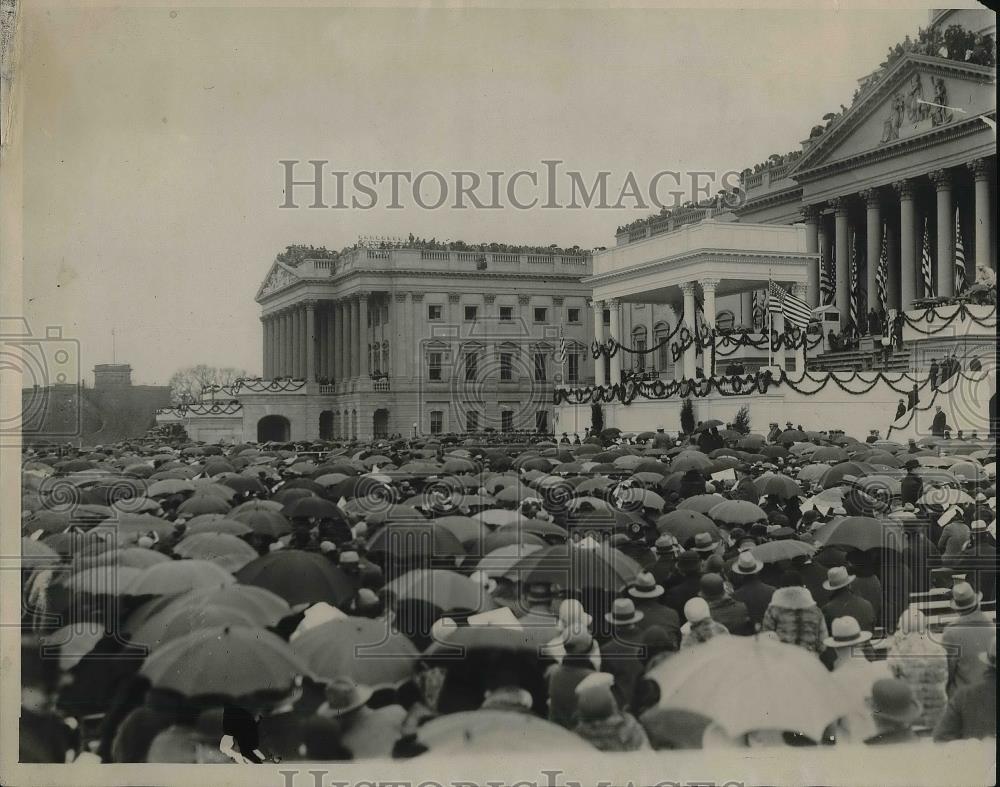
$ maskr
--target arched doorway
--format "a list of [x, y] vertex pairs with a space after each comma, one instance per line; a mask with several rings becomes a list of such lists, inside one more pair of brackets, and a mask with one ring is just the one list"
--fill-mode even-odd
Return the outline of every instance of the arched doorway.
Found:
[[290, 422], [286, 417], [279, 415], [268, 415], [259, 420], [257, 426], [257, 441], [262, 443], [265, 442], [287, 442], [290, 438]]
[[351, 410], [351, 428], [350, 435], [351, 439], [357, 439], [358, 433], [358, 415], [356, 410]]
[[331, 440], [334, 436], [334, 416], [332, 411], [327, 410], [320, 413], [319, 420], [319, 438], [322, 440]]
[[389, 434], [389, 410], [382, 408], [375, 410], [373, 414], [373, 438], [380, 439], [388, 438]]
[[335, 439], [339, 439], [343, 437], [342, 418], [339, 411], [333, 414], [333, 430]]

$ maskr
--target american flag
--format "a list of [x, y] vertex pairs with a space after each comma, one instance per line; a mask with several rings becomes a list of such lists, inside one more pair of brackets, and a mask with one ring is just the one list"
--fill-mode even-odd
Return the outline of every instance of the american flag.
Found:
[[859, 301], [859, 290], [858, 283], [859, 269], [857, 249], [857, 234], [855, 234], [850, 251], [849, 292], [849, 320], [850, 324], [856, 327], [859, 325], [858, 319], [860, 306]]
[[807, 303], [789, 292], [779, 285], [773, 282], [769, 282], [768, 297], [768, 309], [773, 312], [780, 312], [788, 323], [800, 328], [807, 326], [811, 317], [811, 311]]
[[927, 219], [925, 219], [923, 236], [921, 266], [921, 273], [923, 284], [923, 295], [927, 298], [934, 297], [932, 263], [929, 232]]
[[831, 267], [831, 260], [826, 259], [825, 253], [825, 249], [821, 249], [820, 254], [820, 283], [821, 301], [822, 305], [830, 305], [835, 302], [836, 294], [836, 289], [835, 272]]
[[876, 277], [877, 296], [882, 310], [885, 311], [887, 307], [887, 278], [888, 266], [887, 237], [883, 225], [881, 248]]
[[964, 251], [964, 246], [960, 222], [959, 211], [956, 207], [955, 220], [955, 255], [954, 288], [956, 294], [961, 294], [967, 286], [966, 276], [966, 263]]

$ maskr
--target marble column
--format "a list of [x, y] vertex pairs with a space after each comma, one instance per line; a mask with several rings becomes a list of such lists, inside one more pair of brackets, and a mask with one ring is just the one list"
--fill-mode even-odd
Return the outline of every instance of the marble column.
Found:
[[[800, 345], [794, 351], [796, 375], [800, 377], [805, 368], [806, 360], [806, 355], [805, 342]], [[800, 283], [792, 284], [792, 295], [802, 300], [806, 300], [808, 293], [807, 294], [808, 285], [804, 285]]]
[[911, 308], [913, 302], [918, 296], [918, 280], [917, 276], [918, 260], [916, 214], [913, 183], [907, 179], [894, 184], [900, 200], [900, 228], [899, 239], [900, 261], [900, 309], [905, 311]]
[[[622, 342], [621, 331], [621, 305], [619, 299], [612, 299], [607, 302], [610, 310], [610, 338], [619, 344]], [[620, 347], [610, 359], [610, 383], [613, 385], [619, 384], [621, 380], [622, 357], [623, 353]]]
[[901, 301], [901, 277], [900, 254], [898, 231], [898, 227], [891, 223], [887, 223], [885, 228], [886, 236], [887, 260], [886, 286], [887, 292], [887, 301], [886, 310], [893, 309], [899, 310]]
[[349, 375], [348, 359], [346, 341], [347, 326], [346, 321], [346, 304], [343, 298], [335, 300], [335, 364], [334, 371], [336, 383], [341, 385]]
[[740, 308], [741, 316], [740, 323], [745, 330], [752, 330], [753, 326], [753, 292], [744, 292], [740, 294]]
[[419, 375], [424, 368], [424, 341], [427, 337], [424, 330], [428, 327], [425, 318], [426, 313], [422, 313], [425, 294], [423, 291], [412, 291], [410, 295], [411, 299], [407, 313], [406, 332], [408, 352], [412, 361], [410, 368], [410, 377], [413, 378]]
[[[705, 321], [709, 331], [714, 331], [716, 323], [716, 289], [721, 280], [715, 279], [701, 279], [701, 284], [703, 295], [703, 309]], [[715, 375], [715, 369], [714, 365], [715, 353], [714, 340], [712, 345], [703, 351], [703, 370], [707, 378]]]
[[[605, 341], [603, 317], [604, 301], [592, 300], [591, 305], [593, 316], [594, 333], [595, 339], [599, 346], [603, 346]], [[595, 385], [604, 385], [606, 378], [606, 357], [601, 353], [595, 360]]]
[[[974, 176], [975, 214], [975, 226], [974, 239], [975, 256], [974, 265], [995, 270], [997, 266], [991, 246], [993, 214], [991, 204], [990, 183], [993, 172], [993, 167], [988, 159], [981, 158], [973, 161], [968, 165]], [[973, 282], [974, 276], [967, 276], [968, 281]]]
[[409, 297], [408, 293], [397, 293], [393, 296], [393, 311], [390, 317], [392, 330], [391, 334], [392, 338], [390, 351], [392, 355], [393, 373], [396, 377], [410, 377], [411, 354], [404, 350], [405, 339], [408, 335], [405, 328], [406, 314], [409, 308], [408, 301]]
[[266, 379], [268, 376], [268, 366], [269, 362], [268, 353], [268, 320], [265, 315], [261, 315], [259, 319], [261, 324], [262, 338], [262, 376]]
[[370, 372], [371, 348], [371, 340], [368, 322], [368, 307], [370, 294], [366, 292], [361, 292], [358, 298], [357, 322], [358, 330], [357, 346], [358, 354], [358, 375], [363, 379], [369, 378]]
[[327, 301], [325, 324], [325, 340], [326, 344], [325, 361], [326, 375], [328, 379], [336, 380], [336, 372], [335, 368], [336, 358], [336, 344], [337, 338], [335, 305], [333, 301]]
[[358, 340], [356, 326], [357, 303], [355, 296], [349, 296], [345, 302], [345, 341], [344, 345], [345, 357], [345, 380], [350, 380], [357, 376], [358, 367], [355, 349]]
[[[695, 287], [695, 282], [687, 282], [679, 285], [683, 295], [683, 321], [694, 339], [696, 322]], [[697, 361], [695, 344], [693, 343], [684, 351], [683, 362], [683, 377], [690, 379], [695, 379], [697, 375], [696, 370]]]
[[878, 304], [877, 272], [880, 260], [882, 236], [881, 203], [879, 189], [868, 189], [862, 193], [866, 206], [866, 298], [865, 302], [866, 310], [869, 311]]
[[[820, 221], [820, 213], [817, 205], [807, 205], [800, 210], [806, 229], [806, 253], [811, 254], [818, 254], [820, 247], [819, 227]], [[807, 272], [807, 278], [809, 298], [807, 302], [812, 309], [819, 306], [820, 277], [819, 258], [808, 263]]]
[[850, 241], [848, 201], [847, 197], [838, 197], [831, 201], [835, 211], [836, 275], [836, 305], [840, 313], [840, 326], [843, 331], [849, 321], [850, 315], [850, 293], [851, 289], [850, 266]]
[[303, 311], [305, 316], [304, 333], [305, 358], [303, 363], [305, 379], [311, 383], [316, 380], [316, 324], [315, 301], [306, 301]]
[[294, 355], [293, 312], [289, 307], [284, 314], [284, 350], [283, 367], [284, 371], [283, 376], [288, 377], [294, 376]]
[[938, 297], [952, 297], [955, 293], [954, 265], [955, 261], [954, 244], [954, 205], [952, 195], [952, 184], [951, 173], [945, 168], [928, 173], [935, 187], [936, 197], [936, 293]]

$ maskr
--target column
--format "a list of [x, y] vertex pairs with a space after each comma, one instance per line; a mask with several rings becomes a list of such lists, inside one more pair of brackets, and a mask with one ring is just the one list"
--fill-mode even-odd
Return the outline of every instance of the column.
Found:
[[[771, 315], [771, 324], [772, 330], [771, 341], [774, 341], [776, 336], [781, 338], [785, 331], [785, 321], [783, 312], [776, 312]], [[786, 370], [786, 351], [782, 345], [781, 349], [773, 351], [773, 357], [775, 365], [782, 370]]]
[[390, 348], [392, 371], [394, 377], [409, 377], [411, 360], [409, 352], [404, 351], [405, 338], [409, 335], [405, 332], [405, 316], [408, 308], [407, 301], [409, 297], [407, 293], [395, 293], [393, 297], [393, 311], [390, 317], [392, 330], [392, 340]]
[[850, 313], [850, 247], [848, 201], [846, 197], [838, 197], [831, 201], [835, 211], [836, 275], [836, 305], [840, 313], [840, 326], [843, 330], [849, 321]]
[[916, 219], [913, 182], [908, 180], [893, 183], [900, 199], [900, 228], [899, 239], [900, 261], [900, 310], [910, 309], [913, 301], [918, 297], [917, 288], [917, 264]]
[[293, 326], [293, 315], [291, 309], [287, 309], [284, 314], [283, 318], [284, 324], [284, 334], [283, 341], [284, 345], [283, 360], [283, 376], [288, 377], [293, 376], [293, 351], [294, 347]]
[[370, 350], [371, 340], [368, 323], [368, 305], [370, 293], [365, 292], [359, 293], [357, 314], [358, 336], [357, 341], [359, 372], [359, 376], [364, 379], [368, 378], [370, 374]]
[[325, 314], [325, 324], [326, 356], [325, 365], [327, 378], [336, 380], [335, 362], [336, 358], [336, 329], [335, 306], [334, 301], [327, 301], [327, 306]]
[[305, 379], [310, 383], [314, 381], [316, 377], [316, 317], [315, 312], [316, 302], [311, 300], [306, 302], [304, 309], [305, 318], [304, 331], [304, 344], [305, 350], [304, 369]]
[[[695, 333], [696, 310], [695, 303], [695, 282], [680, 283], [680, 288], [683, 294], [683, 321], [693, 337]], [[683, 377], [691, 379], [696, 378], [696, 349], [693, 343], [684, 351], [683, 364]]]
[[[800, 377], [805, 368], [806, 360], [806, 356], [805, 341], [796, 347], [794, 355], [795, 359], [795, 363], [796, 375]], [[796, 297], [802, 300], [806, 300], [808, 285], [797, 283], [792, 285], [792, 294]]]
[[261, 324], [262, 336], [262, 376], [266, 379], [268, 376], [268, 367], [269, 361], [268, 354], [268, 319], [265, 315], [261, 315], [259, 319]]
[[[709, 331], [714, 331], [716, 322], [716, 289], [720, 280], [716, 279], [702, 279], [701, 284], [703, 295], [703, 307], [704, 317]], [[703, 370], [707, 378], [714, 376], [715, 371], [714, 362], [715, 354], [714, 339], [712, 345], [703, 353]]]
[[753, 328], [753, 292], [744, 292], [740, 294], [740, 304], [741, 318], [740, 323], [744, 329], [749, 330]]
[[[610, 331], [612, 339], [619, 343], [621, 342], [621, 305], [619, 299], [611, 299], [608, 303], [610, 310]], [[610, 358], [610, 381], [613, 386], [621, 382], [621, 372], [622, 352], [620, 349]]]
[[[603, 313], [604, 305], [603, 301], [592, 300], [590, 304], [593, 312], [594, 336], [599, 346], [603, 346], [605, 341], [603, 318]], [[595, 385], [601, 386], [605, 384], [606, 374], [606, 357], [601, 353], [595, 360]]]
[[898, 232], [898, 227], [893, 223], [886, 222], [887, 269], [886, 277], [887, 285], [887, 304], [886, 309], [894, 309], [899, 310], [901, 301], [900, 254]]
[[870, 311], [878, 303], [877, 272], [880, 260], [882, 228], [880, 194], [878, 189], [869, 189], [861, 193], [866, 203], [866, 309]]
[[[991, 245], [993, 213], [991, 208], [990, 191], [990, 182], [992, 174], [992, 168], [988, 159], [981, 158], [973, 161], [968, 165], [974, 176], [975, 212], [975, 229], [974, 233], [975, 265], [996, 270], [996, 261], [992, 253]], [[970, 282], [974, 281], [974, 276], [967, 276]]]
[[425, 291], [411, 291], [411, 302], [407, 312], [406, 332], [409, 356], [412, 360], [410, 367], [410, 378], [416, 377], [424, 367], [424, 347], [423, 342], [427, 337], [426, 332], [429, 326], [426, 321], [426, 314], [423, 310]]
[[936, 294], [940, 297], [951, 297], [955, 295], [954, 278], [954, 211], [951, 175], [947, 169], [939, 169], [928, 174], [934, 184], [936, 193], [936, 232], [937, 238], [936, 259]]
[[345, 316], [345, 303], [343, 299], [338, 299], [335, 303], [335, 360], [334, 371], [336, 383], [340, 384], [349, 377], [348, 370], [345, 336], [347, 330]]
[[359, 368], [356, 355], [356, 345], [358, 340], [356, 326], [357, 303], [355, 297], [351, 296], [346, 299], [345, 306], [345, 379], [351, 379], [357, 376]]
[[[822, 270], [821, 265], [830, 266], [830, 250], [829, 233], [827, 223], [821, 211], [818, 217], [818, 228], [817, 232], [818, 246], [820, 257], [819, 269]], [[811, 287], [808, 302], [811, 308], [815, 308], [822, 305], [822, 288], [818, 285], [814, 291]]]
[[[820, 247], [819, 227], [820, 221], [819, 207], [815, 205], [806, 205], [800, 211], [806, 227], [806, 253], [811, 254], [818, 254]], [[807, 281], [809, 297], [807, 302], [812, 309], [819, 306], [820, 277], [819, 258], [809, 262], [807, 270]]]
[[317, 309], [316, 316], [316, 328], [317, 336], [316, 341], [317, 353], [316, 372], [319, 379], [328, 379], [330, 375], [327, 365], [327, 335], [328, 313], [325, 304], [320, 304]]
[[656, 369], [661, 372], [657, 367], [659, 354], [653, 351], [654, 346], [656, 345], [654, 303], [647, 303], [647, 352], [644, 365], [646, 371]]

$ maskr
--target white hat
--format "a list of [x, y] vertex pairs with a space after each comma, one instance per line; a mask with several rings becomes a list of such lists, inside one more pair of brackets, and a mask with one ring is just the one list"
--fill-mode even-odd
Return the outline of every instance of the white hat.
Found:
[[870, 632], [862, 631], [857, 620], [851, 616], [844, 616], [833, 619], [830, 629], [831, 635], [824, 639], [824, 645], [833, 648], [841, 648], [861, 644], [870, 640], [872, 636]]
[[695, 597], [688, 600], [685, 604], [683, 609], [684, 615], [688, 622], [693, 624], [710, 618], [710, 611], [707, 602], [703, 598]]

